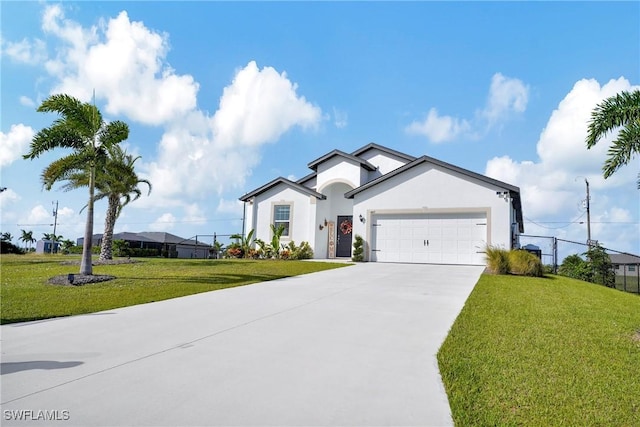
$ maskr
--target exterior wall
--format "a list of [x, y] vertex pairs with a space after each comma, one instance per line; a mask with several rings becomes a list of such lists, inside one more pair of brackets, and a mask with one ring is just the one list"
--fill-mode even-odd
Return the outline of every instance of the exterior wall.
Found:
[[370, 149], [358, 156], [359, 157], [367, 161], [378, 168], [378, 170], [368, 173], [367, 182], [388, 173], [408, 163], [408, 161], [399, 157], [394, 156], [376, 149]]
[[281, 243], [286, 244], [293, 239], [298, 245], [303, 241], [308, 241], [312, 248], [314, 247], [315, 234], [313, 230], [317, 227], [316, 220], [316, 198], [300, 192], [281, 184], [255, 197], [255, 201], [251, 207], [251, 221], [247, 221], [245, 227], [245, 234], [252, 229], [256, 230], [253, 237], [267, 242], [271, 241], [272, 235], [270, 226], [273, 222], [273, 206], [279, 204], [291, 204], [290, 235], [281, 237]]
[[614, 264], [614, 270], [615, 274], [620, 276], [635, 277], [640, 274], [640, 263], [636, 264]]
[[337, 181], [349, 183], [354, 188], [358, 187], [366, 182], [366, 170], [363, 175], [363, 169], [360, 165], [347, 160], [343, 157], [339, 156], [335, 156], [318, 165], [317, 171], [316, 190], [321, 192], [324, 187], [329, 184]]
[[[412, 213], [482, 211], [487, 212], [488, 244], [509, 249], [511, 245], [512, 206], [508, 201], [497, 196], [496, 192], [505, 190], [458, 173], [425, 163], [417, 166], [403, 173], [362, 192], [354, 196], [354, 235], [359, 234], [366, 241], [365, 254], [369, 258], [369, 244], [371, 237], [371, 217], [374, 212], [382, 213], [401, 212]], [[360, 214], [366, 219], [364, 224], [358, 220]]]
[[197, 249], [194, 245], [179, 245], [181, 244], [177, 245], [176, 244], [177, 258], [192, 258], [205, 259], [209, 257], [209, 247], [198, 245]]

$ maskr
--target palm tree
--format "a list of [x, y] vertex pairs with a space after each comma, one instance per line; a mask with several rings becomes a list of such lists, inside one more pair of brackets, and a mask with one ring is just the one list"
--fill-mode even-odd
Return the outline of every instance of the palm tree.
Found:
[[[105, 198], [109, 201], [105, 221], [105, 226], [101, 245], [100, 260], [112, 260], [113, 233], [116, 221], [124, 207], [129, 203], [138, 199], [142, 194], [138, 184], [147, 184], [149, 195], [153, 186], [148, 180], [139, 178], [135, 171], [134, 163], [141, 157], [134, 157], [118, 146], [109, 147], [107, 160], [96, 169], [95, 178], [95, 186], [97, 191], [94, 197], [94, 202]], [[66, 191], [89, 185], [89, 172], [85, 167], [70, 173], [66, 178], [68, 182], [61, 187]], [[53, 185], [54, 176], [48, 176], [46, 169], [43, 175], [43, 182], [47, 185]]]
[[[71, 148], [73, 152], [51, 163], [46, 169], [51, 183], [67, 179], [69, 175], [80, 169], [87, 169], [89, 173], [88, 189], [87, 216], [85, 227], [82, 258], [79, 274], [92, 275], [91, 249], [92, 243], [94, 208], [95, 178], [96, 168], [106, 160], [108, 149], [127, 139], [129, 131], [127, 124], [120, 121], [105, 123], [99, 110], [95, 105], [84, 103], [73, 97], [63, 94], [58, 94], [46, 98], [37, 110], [41, 112], [53, 112], [58, 113], [60, 117], [55, 120], [52, 125], [39, 131], [32, 140], [29, 153], [24, 156], [25, 159], [33, 159], [38, 157], [42, 154], [56, 148]], [[51, 186], [45, 184], [46, 189], [50, 190]]]
[[31, 250], [31, 246], [36, 240], [33, 236], [33, 231], [28, 231], [28, 232], [23, 229], [21, 230], [22, 234], [19, 240], [25, 243], [25, 247], [30, 251]]
[[[591, 115], [591, 119], [588, 126], [588, 134], [586, 139], [587, 149], [591, 148], [603, 137], [609, 133], [619, 129], [618, 134], [608, 151], [608, 157], [603, 166], [603, 175], [605, 179], [609, 177], [622, 166], [628, 164], [636, 154], [640, 153], [640, 90], [630, 92], [624, 91], [605, 100], [596, 106]], [[640, 190], [640, 173], [638, 179], [638, 187]]]

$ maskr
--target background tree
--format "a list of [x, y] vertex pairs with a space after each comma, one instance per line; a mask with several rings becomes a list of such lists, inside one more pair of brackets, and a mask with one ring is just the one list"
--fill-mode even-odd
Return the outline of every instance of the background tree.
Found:
[[[85, 168], [89, 171], [89, 178], [88, 187], [89, 191], [80, 274], [92, 275], [92, 263], [91, 254], [94, 214], [95, 173], [98, 166], [106, 161], [108, 149], [127, 139], [129, 131], [128, 127], [124, 122], [118, 121], [105, 123], [99, 110], [95, 105], [84, 103], [73, 97], [63, 94], [58, 94], [46, 98], [37, 110], [41, 112], [49, 112], [58, 113], [60, 117], [53, 121], [52, 125], [39, 131], [32, 140], [29, 153], [24, 156], [25, 159], [33, 159], [48, 151], [58, 148], [72, 149], [71, 153], [53, 162], [46, 169], [51, 182], [63, 181], [71, 174], [78, 170]], [[46, 189], [50, 190], [50, 186], [45, 185]]]
[[8, 254], [12, 253], [17, 254], [24, 254], [23, 249], [13, 244], [12, 241], [13, 237], [10, 232], [2, 232], [0, 235], [0, 253], [4, 254]]
[[31, 249], [32, 244], [36, 242], [36, 240], [33, 236], [33, 231], [27, 231], [23, 229], [21, 231], [22, 234], [19, 240], [25, 243], [25, 249], [26, 247], [29, 252]]
[[[595, 107], [591, 114], [586, 141], [588, 149], [592, 148], [599, 140], [609, 133], [619, 129], [617, 136], [613, 141], [608, 151], [608, 156], [603, 166], [603, 175], [605, 179], [609, 177], [622, 166], [628, 164], [634, 156], [640, 153], [640, 89], [633, 92], [625, 91], [606, 99]], [[640, 175], [639, 173], [637, 185], [640, 190]]]
[[[149, 195], [153, 186], [148, 180], [139, 178], [135, 171], [135, 163], [141, 156], [135, 157], [126, 153], [118, 144], [108, 148], [108, 158], [96, 168], [95, 177], [95, 187], [97, 191], [94, 196], [94, 202], [105, 198], [109, 201], [105, 218], [105, 226], [101, 245], [100, 260], [112, 260], [113, 235], [115, 224], [124, 206], [133, 201], [137, 200], [142, 194], [138, 184], [147, 184]], [[67, 183], [61, 187], [66, 191], [88, 186], [90, 178], [90, 171], [85, 168], [74, 171], [65, 177]], [[58, 177], [49, 174], [47, 169], [43, 174], [43, 181], [46, 186], [52, 186]]]

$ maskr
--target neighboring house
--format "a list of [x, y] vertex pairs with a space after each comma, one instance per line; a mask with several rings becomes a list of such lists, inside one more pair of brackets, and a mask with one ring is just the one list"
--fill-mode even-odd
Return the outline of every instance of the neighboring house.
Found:
[[511, 249], [519, 246], [519, 236], [524, 230], [519, 188], [426, 156], [415, 157], [372, 143], [350, 153], [334, 150], [308, 164], [312, 173], [294, 182], [280, 177], [240, 197], [245, 204], [245, 235], [254, 228], [256, 238], [271, 241], [271, 224], [285, 227], [282, 243], [307, 241], [313, 249], [315, 258], [339, 258], [351, 256], [354, 234], [364, 238], [365, 260], [383, 262], [465, 264], [486, 265], [483, 249], [488, 245]]
[[640, 269], [640, 256], [629, 254], [609, 254], [610, 260], [614, 267], [615, 274], [622, 276], [638, 276]]
[[[146, 232], [136, 233], [124, 232], [113, 234], [113, 240], [123, 240], [129, 243], [129, 248], [152, 249], [158, 250], [159, 254], [171, 258], [209, 258], [211, 246], [205, 243], [192, 239], [187, 239], [165, 232]], [[97, 234], [92, 236], [92, 244], [95, 246], [100, 246], [102, 242], [102, 234]], [[83, 237], [76, 240], [80, 247], [83, 243]]]
[[36, 247], [35, 252], [39, 254], [48, 253], [56, 253], [60, 252], [61, 244], [60, 242], [54, 242], [51, 240], [40, 240], [36, 242]]

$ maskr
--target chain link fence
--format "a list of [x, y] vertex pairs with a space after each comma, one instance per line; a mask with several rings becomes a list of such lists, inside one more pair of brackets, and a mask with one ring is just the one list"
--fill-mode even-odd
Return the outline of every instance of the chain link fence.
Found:
[[[540, 251], [542, 263], [550, 270], [557, 274], [559, 267], [566, 256], [576, 254], [584, 257], [589, 248], [589, 244], [562, 239], [552, 236], [524, 235], [520, 235], [520, 243], [522, 248], [533, 249], [537, 247]], [[615, 287], [620, 290], [633, 293], [640, 294], [640, 257], [629, 254], [625, 252], [603, 247], [611, 259], [615, 276]]]

